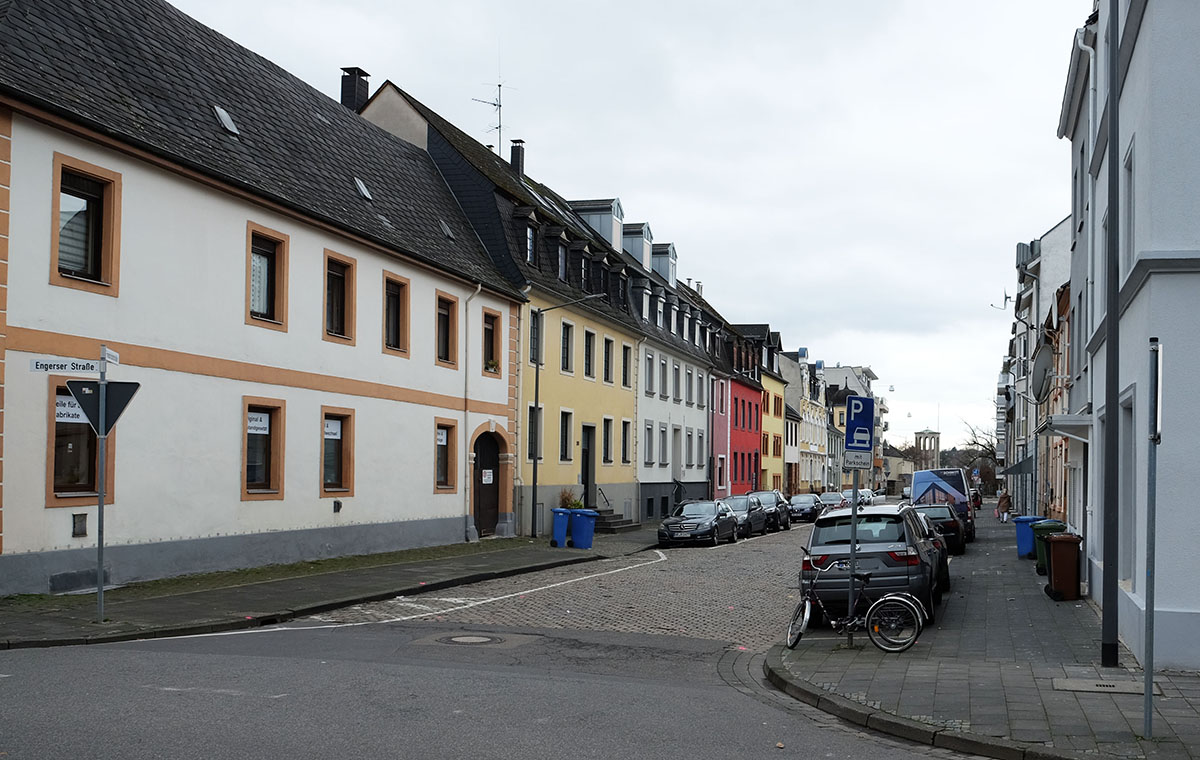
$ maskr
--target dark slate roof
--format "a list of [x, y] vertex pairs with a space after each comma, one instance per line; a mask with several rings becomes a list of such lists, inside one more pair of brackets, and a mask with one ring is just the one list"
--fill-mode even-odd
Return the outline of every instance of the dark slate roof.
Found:
[[[616, 249], [577, 214], [571, 203], [550, 188], [514, 170], [510, 162], [497, 155], [402, 89], [389, 82], [383, 86], [393, 86], [442, 138], [501, 191], [521, 205], [536, 209], [544, 222], [563, 227], [576, 239], [586, 241], [591, 251], [602, 252], [608, 261], [621, 263], [629, 276], [647, 279], [669, 288], [669, 284], [656, 273], [643, 270], [640, 261], [625, 251]], [[707, 352], [638, 317], [631, 301], [625, 309], [616, 308], [601, 298], [578, 305], [583, 309], [593, 311], [672, 347], [675, 351], [689, 355], [699, 363], [710, 364]], [[558, 279], [556, 273], [550, 273], [526, 263], [522, 252], [513, 251], [510, 246], [509, 253], [528, 282], [567, 298], [583, 297], [583, 291]], [[645, 227], [644, 223], [624, 224], [623, 229]]]
[[[272, 63], [228, 39], [160, 0], [0, 0], [0, 92], [123, 142], [417, 260], [520, 299], [519, 292], [495, 269], [428, 154], [375, 126]], [[216, 105], [229, 112], [240, 134], [227, 133], [213, 112]], [[359, 196], [354, 179], [362, 179], [374, 200]], [[448, 225], [454, 240], [444, 235], [439, 219]]]
[[790, 404], [785, 404], [785, 417], [792, 419], [802, 420], [802, 417], [798, 411], [793, 408]]

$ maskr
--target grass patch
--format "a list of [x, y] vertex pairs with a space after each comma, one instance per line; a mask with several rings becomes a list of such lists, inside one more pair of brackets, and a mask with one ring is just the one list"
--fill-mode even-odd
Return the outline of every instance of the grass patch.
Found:
[[[177, 595], [200, 591], [233, 587], [261, 582], [309, 576], [327, 573], [488, 553], [523, 548], [537, 543], [532, 539], [515, 537], [413, 549], [385, 553], [350, 556], [229, 571], [189, 575], [133, 584], [104, 592], [106, 603]], [[73, 595], [20, 595], [0, 597], [0, 618], [7, 611], [32, 610], [69, 610], [91, 608], [97, 604], [94, 593]]]

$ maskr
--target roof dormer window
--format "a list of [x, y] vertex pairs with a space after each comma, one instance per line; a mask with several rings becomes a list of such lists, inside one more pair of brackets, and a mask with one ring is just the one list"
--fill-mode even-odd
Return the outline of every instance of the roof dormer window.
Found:
[[568, 263], [567, 248], [564, 244], [560, 243], [558, 246], [558, 278], [565, 282], [568, 278], [568, 271], [567, 267]]

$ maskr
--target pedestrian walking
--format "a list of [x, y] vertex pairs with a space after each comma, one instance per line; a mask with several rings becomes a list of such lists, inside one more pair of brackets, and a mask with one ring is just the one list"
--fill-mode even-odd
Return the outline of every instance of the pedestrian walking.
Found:
[[1008, 522], [1009, 514], [1011, 510], [1012, 504], [1011, 498], [1007, 491], [1002, 489], [999, 495], [998, 505], [997, 509], [1000, 522], [1004, 523]]

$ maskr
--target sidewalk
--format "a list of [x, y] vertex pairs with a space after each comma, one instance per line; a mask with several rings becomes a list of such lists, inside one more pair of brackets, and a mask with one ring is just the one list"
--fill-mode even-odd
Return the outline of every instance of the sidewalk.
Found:
[[596, 535], [592, 549], [549, 548], [547, 539], [539, 539], [524, 547], [446, 558], [318, 574], [145, 599], [118, 601], [105, 596], [105, 624], [94, 623], [96, 605], [60, 609], [51, 607], [6, 610], [0, 622], [0, 649], [87, 644], [204, 633], [262, 626], [351, 605], [465, 585], [485, 580], [639, 552], [657, 544], [657, 525], [635, 531], [611, 535]]
[[[1042, 591], [1047, 578], [1035, 574], [1034, 562], [1017, 558], [1013, 523], [998, 524], [987, 505], [978, 512], [978, 540], [951, 563], [952, 589], [938, 612], [937, 623], [924, 631], [916, 645], [904, 654], [886, 654], [872, 646], [864, 632], [856, 636], [853, 651], [828, 628], [817, 629], [792, 651], [776, 645], [767, 655], [763, 669], [771, 682], [794, 697], [853, 722], [919, 742], [992, 757], [1025, 760], [1048, 757], [1200, 758], [1200, 673], [1160, 673], [1155, 679], [1163, 694], [1155, 698], [1154, 740], [1142, 740], [1142, 672], [1131, 654], [1122, 647], [1119, 668], [1100, 668], [1100, 616], [1088, 600], [1055, 603]], [[1079, 679], [1069, 686], [1105, 683], [1093, 691], [1067, 691], [1060, 679]], [[1130, 687], [1132, 694], [1111, 693], [1122, 686]]]

